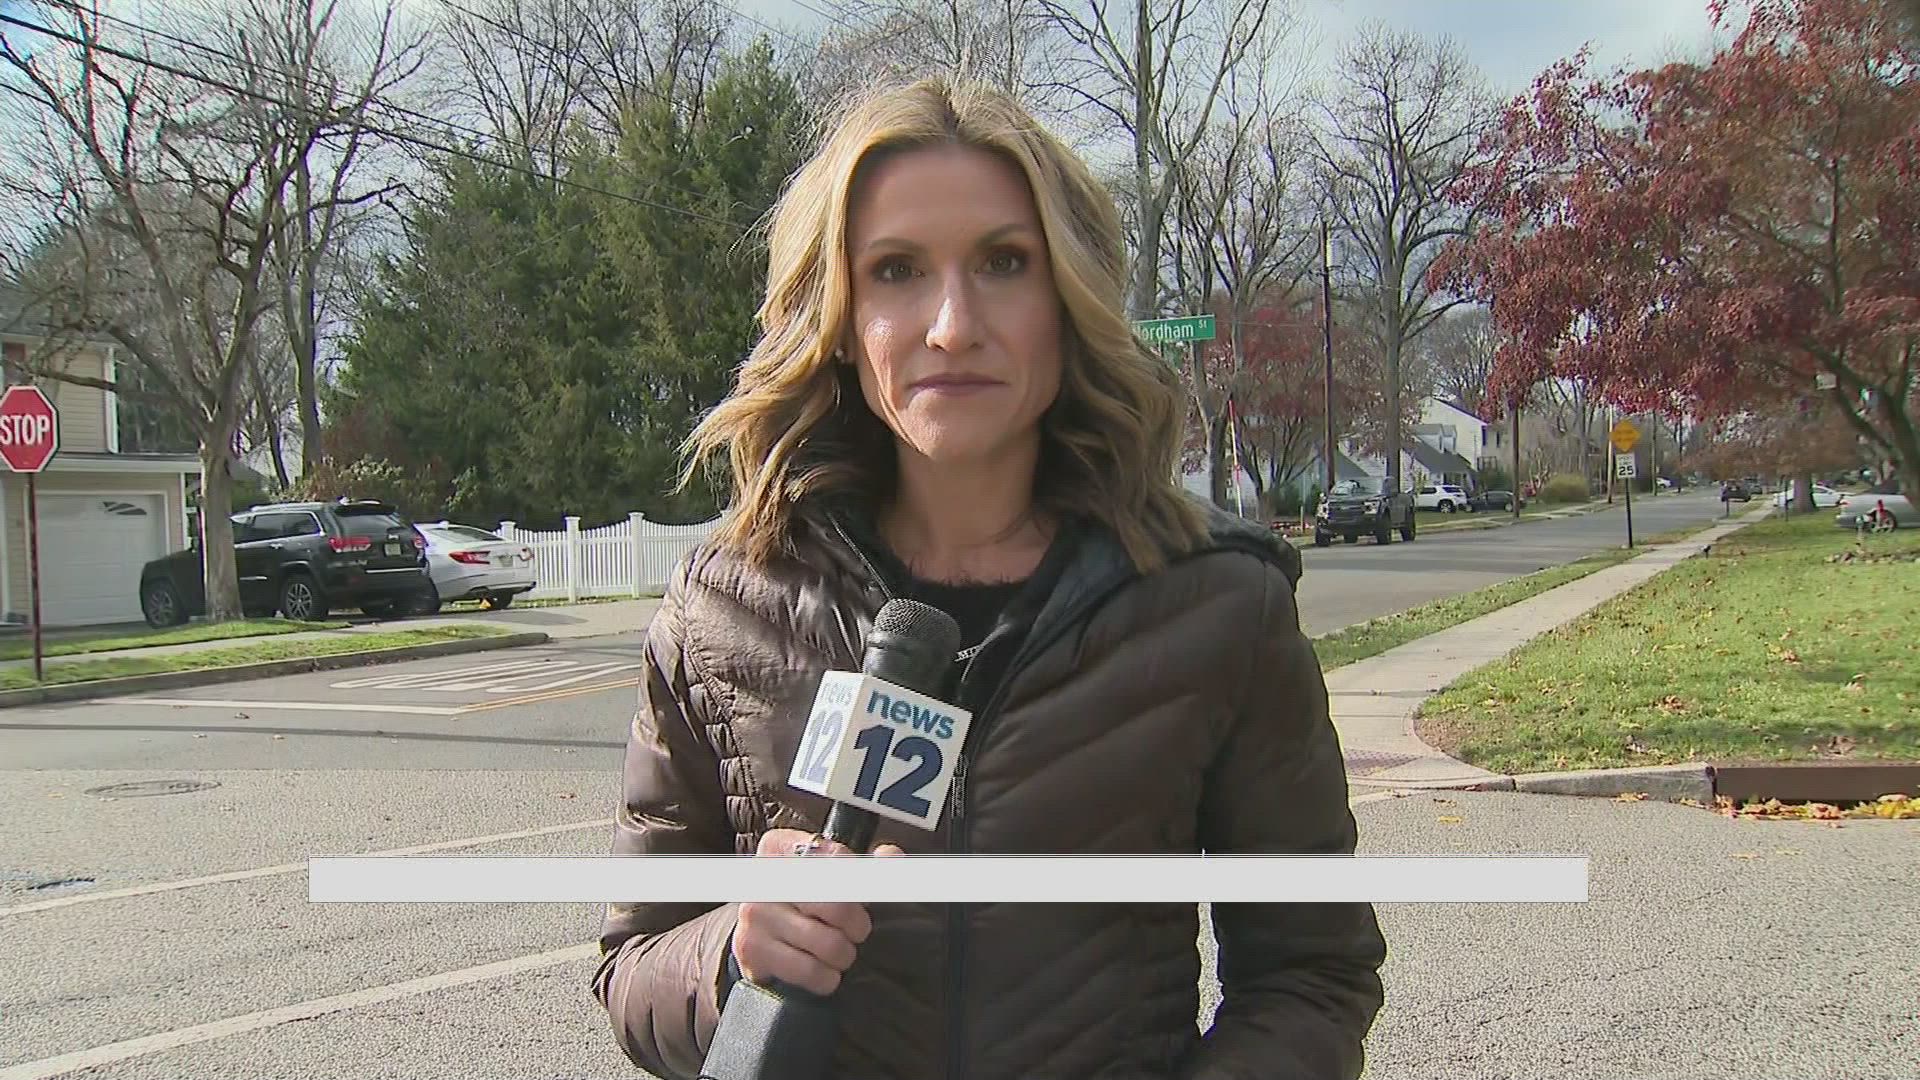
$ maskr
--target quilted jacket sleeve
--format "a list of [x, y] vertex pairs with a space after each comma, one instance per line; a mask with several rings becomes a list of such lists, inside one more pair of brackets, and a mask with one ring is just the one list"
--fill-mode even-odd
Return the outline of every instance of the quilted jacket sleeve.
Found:
[[[719, 1019], [720, 989], [738, 905], [710, 906], [640, 902], [608, 905], [599, 939], [601, 960], [591, 988], [608, 1015], [617, 1042], [630, 1061], [665, 1079], [696, 1076]], [[690, 673], [682, 648], [684, 577], [671, 586], [649, 628], [637, 708], [628, 737], [612, 846], [615, 855], [734, 854], [733, 832], [726, 816], [718, 759], [704, 731], [705, 700], [697, 678]]]
[[[1212, 906], [1223, 998], [1212, 1027], [1178, 1073], [1183, 1080], [1351, 1080], [1362, 1075], [1364, 1039], [1384, 999], [1378, 969], [1385, 961], [1385, 943], [1370, 903], [1325, 904], [1219, 904]], [[1300, 628], [1292, 584], [1279, 569], [1266, 572], [1259, 628], [1239, 690], [1240, 705], [1208, 778], [1200, 823], [1206, 851], [1235, 854], [1353, 854], [1357, 840], [1340, 746], [1329, 713], [1327, 691], [1311, 643]]]

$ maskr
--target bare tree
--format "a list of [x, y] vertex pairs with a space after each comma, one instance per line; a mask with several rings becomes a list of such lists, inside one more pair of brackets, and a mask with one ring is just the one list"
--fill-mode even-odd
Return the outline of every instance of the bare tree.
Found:
[[1456, 309], [1434, 322], [1418, 343], [1415, 355], [1424, 377], [1444, 397], [1476, 413], [1489, 409], [1485, 399], [1499, 344], [1499, 335], [1486, 309], [1478, 307]]
[[1349, 283], [1377, 320], [1387, 390], [1385, 448], [1389, 480], [1400, 483], [1402, 367], [1407, 345], [1460, 300], [1439, 296], [1429, 283], [1427, 271], [1446, 240], [1471, 230], [1478, 211], [1450, 201], [1449, 186], [1481, 156], [1480, 141], [1496, 115], [1483, 81], [1454, 42], [1426, 40], [1376, 24], [1368, 25], [1341, 58], [1339, 89], [1325, 105], [1328, 132], [1319, 152], [1334, 218], [1358, 265], [1359, 279]]
[[1163, 0], [1127, 5], [1106, 0], [1037, 0], [1043, 25], [1065, 45], [1049, 49], [1050, 73], [1035, 89], [1062, 114], [1077, 117], [1095, 139], [1121, 135], [1131, 149], [1135, 265], [1130, 307], [1136, 320], [1159, 315], [1167, 298], [1162, 287], [1168, 214], [1179, 188], [1180, 164], [1192, 158], [1211, 129], [1235, 73], [1268, 68], [1292, 22], [1284, 0]]
[[936, 74], [952, 74], [993, 85], [1014, 94], [1026, 93], [1043, 71], [1039, 50], [1045, 26], [1037, 0], [841, 0], [828, 6], [838, 29], [823, 39], [808, 73], [809, 90], [821, 100], [834, 100], [877, 81], [894, 81]]
[[[1244, 108], [1239, 94], [1225, 97], [1225, 115], [1196, 145], [1193, 155], [1178, 166], [1173, 208], [1172, 265], [1176, 294], [1213, 311], [1222, 326], [1212, 363], [1183, 365], [1183, 373], [1205, 437], [1215, 502], [1224, 505], [1227, 482], [1233, 470], [1228, 446], [1233, 403], [1245, 383], [1242, 350], [1255, 308], [1270, 306], [1272, 294], [1289, 295], [1314, 265], [1303, 257], [1314, 237], [1301, 224], [1296, 185], [1303, 134], [1296, 117], [1269, 87], [1265, 69], [1253, 69], [1245, 75], [1256, 86]], [[1257, 496], [1265, 493], [1258, 460], [1249, 459], [1244, 419], [1239, 422], [1240, 465], [1253, 474]]]
[[[320, 336], [326, 306], [337, 303], [349, 285], [336, 274], [341, 239], [366, 213], [379, 208], [375, 198], [394, 183], [367, 179], [362, 164], [383, 145], [382, 137], [356, 124], [325, 143], [316, 139], [294, 157], [289, 189], [280, 201], [270, 243], [270, 263], [278, 289], [276, 322], [282, 331], [294, 384], [303, 473], [310, 473], [321, 465], [323, 438], [318, 403]], [[414, 75], [424, 59], [423, 37], [398, 40], [397, 13], [392, 0], [363, 21], [340, 13], [341, 0], [242, 0], [237, 26], [223, 45], [262, 79], [254, 85], [308, 117], [342, 114], [386, 118], [384, 95]], [[270, 431], [277, 475], [287, 484], [281, 452], [282, 425], [276, 412], [261, 416]], [[379, 78], [358, 78], [366, 57], [382, 58]], [[254, 132], [256, 142], [274, 137], [267, 132]], [[248, 33], [249, 28], [269, 28], [267, 33]]]
[[[340, 11], [312, 0], [257, 0], [215, 13], [186, 35], [158, 35], [74, 0], [47, 0], [7, 27], [0, 58], [13, 106], [39, 138], [9, 161], [7, 189], [40, 198], [61, 244], [36, 270], [62, 330], [114, 340], [151, 387], [189, 423], [199, 444], [204, 477], [201, 504], [208, 617], [217, 622], [241, 616], [230, 521], [234, 435], [249, 405], [246, 380], [261, 344], [262, 320], [281, 296], [271, 260], [285, 230], [300, 165], [370, 125], [366, 105], [408, 68], [406, 53], [382, 35], [354, 59], [356, 69], [337, 98], [289, 102], [268, 89], [285, 83], [287, 67], [268, 58], [326, 55]], [[48, 374], [118, 392], [117, 382], [49, 370]], [[353, 201], [321, 197], [304, 208], [311, 214]]]
[[605, 140], [618, 136], [626, 112], [642, 101], [664, 99], [684, 109], [697, 108], [734, 20], [730, 10], [716, 0], [435, 0], [437, 38], [441, 45], [435, 64], [435, 112], [448, 114], [456, 124], [478, 125], [478, 133], [497, 145], [492, 155], [549, 175], [563, 170], [570, 130], [577, 122]]

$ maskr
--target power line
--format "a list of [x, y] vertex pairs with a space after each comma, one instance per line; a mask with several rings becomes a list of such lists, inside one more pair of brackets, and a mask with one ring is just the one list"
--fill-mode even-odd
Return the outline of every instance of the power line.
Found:
[[[603, 189], [568, 178], [387, 128], [360, 119], [355, 122], [361, 130], [493, 167], [521, 173], [546, 182], [743, 231], [749, 228], [741, 223], [688, 209]], [[204, 74], [192, 72], [150, 57], [145, 57], [0, 13], [0, 23], [12, 25], [61, 41], [245, 98], [277, 106], [293, 113], [324, 119], [327, 115], [272, 95], [242, 87]]]
[[[103, 12], [91, 12], [75, 0], [45, 0], [50, 3], [79, 12], [88, 12], [128, 28], [137, 34], [156, 38], [186, 48], [191, 48], [218, 60], [237, 65], [246, 63], [243, 59], [223, 50], [119, 16]], [[482, 143], [496, 137], [490, 133], [435, 116], [370, 95], [366, 103], [410, 119], [441, 127], [447, 131], [466, 136]], [[440, 0], [446, 5], [530, 43], [543, 46], [553, 53], [552, 47], [469, 12], [448, 0]], [[696, 200], [702, 198], [702, 193], [654, 181], [652, 186]], [[638, 87], [671, 105], [671, 101], [656, 91]], [[295, 80], [302, 91], [309, 89], [303, 76]]]

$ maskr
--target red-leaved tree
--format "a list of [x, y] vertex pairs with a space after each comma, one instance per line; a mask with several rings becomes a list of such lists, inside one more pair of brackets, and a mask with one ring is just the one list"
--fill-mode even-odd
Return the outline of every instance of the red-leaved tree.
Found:
[[[1488, 301], [1505, 338], [1489, 389], [1504, 399], [1552, 375], [1586, 379], [1608, 399], [1630, 410], [1686, 410], [1705, 417], [1784, 413], [1825, 375], [1824, 404], [1901, 473], [1908, 491], [1920, 490], [1920, 447], [1915, 400], [1920, 331], [1920, 42], [1903, 33], [1890, 0], [1747, 0], [1745, 26], [1705, 64], [1679, 64], [1605, 77], [1588, 76], [1585, 53], [1549, 68], [1503, 118], [1492, 162], [1465, 177], [1454, 194], [1464, 202], [1491, 200], [1498, 212], [1479, 235], [1449, 248], [1433, 277]], [[1708, 5], [1716, 25], [1730, 25], [1725, 0]]]
[[[1273, 512], [1282, 493], [1304, 479], [1316, 480], [1325, 428], [1325, 331], [1319, 292], [1303, 288], [1291, 292], [1270, 289], [1232, 318], [1223, 302], [1216, 338], [1205, 352], [1206, 382], [1219, 396], [1218, 413], [1233, 418], [1231, 447], [1265, 511]], [[1334, 325], [1334, 421], [1337, 440], [1350, 441], [1363, 453], [1382, 453], [1386, 434], [1386, 394], [1380, 346], [1360, 311], [1336, 305]], [[1402, 388], [1402, 426], [1416, 422], [1423, 387]], [[1187, 452], [1190, 466], [1206, 460], [1205, 435], [1190, 431]]]

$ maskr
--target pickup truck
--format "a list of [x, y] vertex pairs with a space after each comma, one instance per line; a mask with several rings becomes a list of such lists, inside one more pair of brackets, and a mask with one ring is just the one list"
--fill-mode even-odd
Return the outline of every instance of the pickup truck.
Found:
[[1347, 543], [1355, 543], [1363, 535], [1372, 535], [1379, 544], [1390, 544], [1393, 531], [1398, 530], [1404, 541], [1415, 540], [1414, 498], [1409, 491], [1389, 491], [1385, 478], [1370, 478], [1339, 481], [1323, 496], [1315, 514], [1314, 527], [1314, 544], [1323, 547], [1331, 544], [1333, 536], [1339, 536]]

